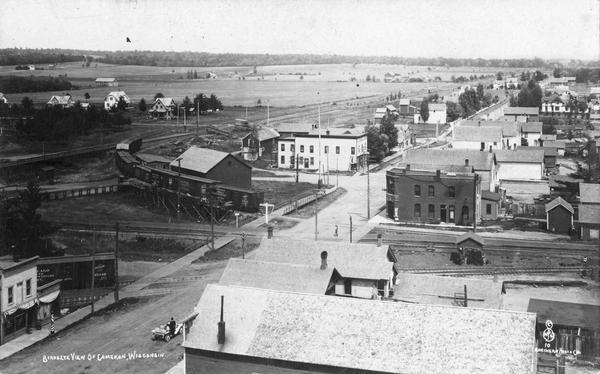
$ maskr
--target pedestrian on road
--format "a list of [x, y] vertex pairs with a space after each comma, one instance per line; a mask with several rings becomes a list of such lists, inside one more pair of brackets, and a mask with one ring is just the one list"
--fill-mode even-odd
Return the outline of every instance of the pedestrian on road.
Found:
[[173, 317], [171, 317], [171, 319], [169, 323], [169, 327], [170, 335], [173, 336], [174, 336], [175, 332], [176, 322], [175, 322]]
[[51, 314], [50, 323], [50, 335], [56, 334], [55, 333], [55, 321], [54, 316], [55, 315]]

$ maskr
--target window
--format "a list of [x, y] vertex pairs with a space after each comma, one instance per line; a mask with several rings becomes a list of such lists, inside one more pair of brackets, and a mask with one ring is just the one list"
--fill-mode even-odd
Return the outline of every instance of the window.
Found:
[[26, 296], [30, 296], [31, 294], [31, 279], [28, 279], [26, 282]]
[[435, 216], [435, 205], [431, 204], [429, 204], [428, 207], [428, 217], [429, 219], [433, 219]]
[[309, 146], [309, 151], [310, 153], [314, 153], [314, 146], [312, 145]]
[[329, 147], [328, 146], [324, 146], [324, 153], [327, 154], [329, 149]]
[[310, 165], [314, 165], [314, 157], [310, 157]]
[[281, 151], [285, 151], [285, 145], [283, 142], [281, 145]]
[[435, 187], [433, 185], [429, 185], [428, 188], [428, 196], [433, 197], [431, 196], [435, 196]]
[[455, 220], [455, 207], [454, 205], [450, 205], [449, 208], [449, 222], [454, 222]]
[[8, 303], [9, 305], [13, 303], [14, 299], [13, 290], [13, 286], [9, 287], [8, 288]]
[[356, 151], [355, 147], [351, 147], [351, 155], [355, 155]]
[[414, 185], [414, 195], [417, 196], [421, 196], [421, 189], [420, 185]]
[[496, 146], [497, 146], [497, 142], [493, 142], [493, 145]]
[[491, 213], [492, 215], [492, 205], [490, 204], [486, 204], [486, 214], [490, 215]]
[[414, 207], [414, 217], [416, 218], [420, 218], [421, 216], [421, 208], [420, 204], [415, 204]]
[[481, 142], [480, 147], [480, 151], [486, 150], [485, 149], [485, 142]]
[[388, 181], [387, 193], [394, 193], [394, 179], [389, 177], [388, 178], [387, 177]]
[[290, 150], [292, 153], [295, 152], [295, 145], [293, 144], [290, 145]]
[[281, 161], [280, 162], [281, 164], [285, 164], [285, 156], [281, 156]]
[[292, 166], [295, 165], [295, 157], [293, 154], [290, 158], [290, 163]]
[[451, 197], [455, 197], [455, 188], [454, 186], [450, 186], [448, 189], [448, 196]]
[[336, 154], [340, 154], [340, 146], [336, 146]]
[[300, 145], [300, 153], [304, 153], [304, 145]]

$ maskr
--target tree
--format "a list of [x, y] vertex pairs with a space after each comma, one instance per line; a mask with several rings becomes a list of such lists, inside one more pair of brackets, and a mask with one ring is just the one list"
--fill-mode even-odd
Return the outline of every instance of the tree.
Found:
[[382, 134], [378, 128], [374, 126], [370, 125], [367, 128], [367, 147], [370, 154], [373, 158], [379, 161], [385, 157], [389, 150], [388, 143], [388, 139], [386, 135]]
[[539, 82], [547, 78], [548, 77], [547, 74], [543, 74], [540, 70], [536, 70], [533, 76], [534, 80], [537, 82]]
[[182, 102], [181, 107], [187, 112], [192, 105], [192, 103], [191, 99], [187, 96], [185, 96]]
[[429, 112], [428, 99], [424, 99], [421, 104], [420, 109], [420, 115], [423, 121], [423, 122], [427, 122], [427, 121], [429, 117]]
[[117, 111], [124, 111], [126, 110], [128, 105], [124, 98], [122, 97], [120, 97], [116, 107]]
[[87, 91], [84, 95], [84, 97], [86, 101], [87, 102], [90, 98], [91, 97], [89, 93]]
[[553, 71], [553, 77], [556, 78], [560, 78], [561, 76], [561, 70], [559, 68], [555, 68]]
[[33, 101], [28, 97], [26, 96], [22, 99], [21, 104], [25, 115], [26, 114], [31, 114], [33, 111], [34, 106]]
[[496, 75], [496, 80], [503, 80], [503, 73], [501, 72], [497, 72]]
[[484, 93], [484, 88], [482, 83], [478, 84], [476, 88], [477, 98], [481, 101], [483, 99]]
[[262, 106], [262, 102], [261, 99], [258, 99], [257, 102], [257, 104], [255, 104], [259, 107]]
[[164, 98], [164, 94], [160, 92], [159, 92], [155, 94], [154, 99], [160, 98]]
[[145, 112], [147, 109], [147, 107], [146, 102], [144, 98], [141, 98], [140, 103], [139, 101], [138, 107], [141, 112]]
[[446, 103], [447, 109], [447, 120], [448, 122], [452, 122], [461, 117], [462, 115], [462, 111], [460, 106], [456, 103], [451, 101], [447, 101]]
[[366, 76], [366, 80], [367, 82], [371, 81], [371, 76], [369, 75]]
[[380, 133], [386, 135], [388, 139], [388, 147], [391, 149], [395, 148], [398, 144], [398, 130], [395, 125], [395, 118], [391, 115], [386, 114], [381, 121], [380, 129]]
[[522, 107], [541, 107], [541, 102], [543, 95], [543, 93], [541, 88], [532, 78], [527, 85], [522, 86], [520, 91], [517, 97], [517, 106]]

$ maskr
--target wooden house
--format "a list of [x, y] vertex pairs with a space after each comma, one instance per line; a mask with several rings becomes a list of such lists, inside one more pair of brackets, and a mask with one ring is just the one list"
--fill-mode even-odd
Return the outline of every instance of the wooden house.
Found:
[[156, 98], [150, 109], [148, 111], [154, 118], [171, 119], [176, 117], [176, 109], [177, 105], [172, 98], [161, 97], [163, 98]]
[[276, 161], [278, 149], [277, 151], [278, 140], [280, 135], [275, 129], [265, 127], [261, 127], [241, 138], [242, 155], [244, 160], [251, 161], [255, 161], [258, 159], [268, 160], [271, 162]]
[[600, 239], [600, 184], [584, 183], [579, 183], [579, 192], [580, 202], [578, 212], [578, 222], [580, 229], [580, 235], [583, 240], [589, 240]]

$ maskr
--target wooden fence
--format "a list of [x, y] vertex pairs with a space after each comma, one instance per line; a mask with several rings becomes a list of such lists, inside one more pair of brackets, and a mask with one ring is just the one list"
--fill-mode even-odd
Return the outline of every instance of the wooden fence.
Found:
[[85, 187], [66, 190], [50, 191], [41, 193], [42, 199], [49, 200], [60, 200], [68, 198], [97, 195], [122, 191], [127, 186], [121, 185], [106, 185], [108, 186]]

